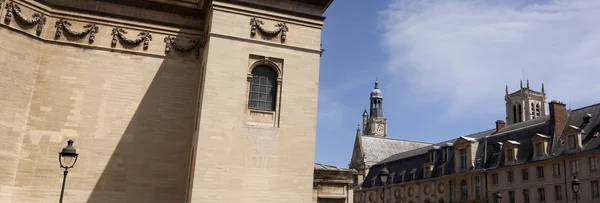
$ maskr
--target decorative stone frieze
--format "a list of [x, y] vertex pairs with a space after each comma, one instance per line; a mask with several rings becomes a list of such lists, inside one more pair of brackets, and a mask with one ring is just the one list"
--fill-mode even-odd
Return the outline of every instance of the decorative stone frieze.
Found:
[[179, 39], [173, 36], [168, 35], [164, 38], [165, 46], [165, 52], [170, 52], [171, 48], [173, 48], [178, 51], [181, 52], [188, 52], [195, 51], [195, 55], [197, 59], [198, 58], [200, 54], [200, 50], [205, 44], [205, 38], [197, 39], [193, 40], [189, 40], [188, 46], [183, 46], [179, 43], [178, 45]]
[[44, 25], [46, 24], [46, 18], [43, 13], [35, 12], [30, 19], [24, 16], [21, 12], [21, 8], [16, 4], [11, 1], [7, 4], [6, 8], [7, 10], [5, 18], [5, 23], [8, 24], [12, 21], [13, 13], [15, 14], [16, 18], [26, 25], [30, 25], [31, 26], [36, 25], [36, 33], [38, 36], [42, 33]]
[[261, 26], [265, 23], [260, 20], [254, 17], [250, 19], [251, 31], [251, 35], [253, 38], [256, 34], [258, 30], [263, 36], [271, 38], [276, 36], [281, 33], [281, 42], [285, 42], [286, 38], [286, 34], [289, 30], [285, 22], [280, 22], [275, 25], [276, 29], [274, 30], [267, 30]]
[[137, 45], [142, 42], [143, 42], [143, 46], [144, 50], [148, 49], [149, 45], [149, 43], [152, 39], [152, 38], [151, 34], [147, 31], [142, 31], [138, 34], [138, 38], [134, 39], [131, 39], [124, 35], [128, 33], [124, 29], [119, 27], [115, 27], [112, 31], [112, 35], [113, 37], [112, 42], [112, 46], [115, 47], [120, 38], [125, 44], [132, 45]]
[[55, 25], [56, 31], [55, 37], [57, 40], [61, 36], [63, 31], [64, 31], [69, 34], [76, 37], [82, 37], [88, 34], [89, 34], [89, 43], [93, 43], [95, 39], [95, 33], [97, 33], [99, 29], [97, 25], [93, 23], [89, 23], [83, 26], [84, 30], [80, 32], [74, 31], [69, 28], [73, 25], [71, 23], [66, 20], [62, 19], [56, 21]]

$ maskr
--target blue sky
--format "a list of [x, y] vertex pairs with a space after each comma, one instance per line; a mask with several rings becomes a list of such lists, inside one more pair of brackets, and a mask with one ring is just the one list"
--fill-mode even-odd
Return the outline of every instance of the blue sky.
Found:
[[322, 35], [322, 41], [325, 51], [321, 59], [319, 105], [315, 162], [346, 167], [350, 160], [357, 126], [361, 121], [361, 114], [369, 103], [369, 94], [372, 89], [375, 78], [379, 78], [384, 97], [384, 117], [388, 117], [388, 137], [434, 143], [493, 128], [497, 119], [505, 120], [504, 93], [506, 84], [511, 92], [518, 90], [520, 79], [529, 79], [532, 90], [539, 90], [544, 82], [548, 101], [559, 100], [564, 102], [574, 109], [600, 102], [600, 84], [597, 79], [600, 72], [600, 24], [596, 23], [600, 16], [600, 0], [535, 0], [528, 1], [506, 0], [373, 0], [337, 0], [328, 9]]

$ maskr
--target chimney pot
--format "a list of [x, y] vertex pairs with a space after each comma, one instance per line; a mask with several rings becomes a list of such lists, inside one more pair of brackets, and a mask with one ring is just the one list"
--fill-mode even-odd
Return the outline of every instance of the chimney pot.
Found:
[[497, 120], [496, 123], [496, 132], [500, 131], [500, 130], [506, 126], [506, 123], [502, 120]]

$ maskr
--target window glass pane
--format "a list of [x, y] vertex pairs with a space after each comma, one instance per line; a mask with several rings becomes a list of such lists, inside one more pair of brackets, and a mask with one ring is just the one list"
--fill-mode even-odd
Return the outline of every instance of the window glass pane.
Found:
[[257, 103], [256, 101], [250, 101], [249, 103], [249, 107], [252, 108], [258, 108]]
[[252, 87], [251, 88], [250, 91], [253, 92], [257, 92], [259, 90], [259, 86], [254, 84], [250, 86]]
[[258, 99], [261, 101], [267, 101], [267, 94], [260, 93]]
[[268, 79], [265, 77], [260, 77], [260, 84], [263, 85], [267, 85], [268, 83]]
[[257, 100], [258, 98], [258, 93], [251, 93], [251, 95], [250, 99], [253, 100]]
[[266, 86], [262, 86], [261, 84], [259, 92], [260, 91], [262, 93], [267, 93]]
[[252, 77], [252, 82], [250, 83], [254, 84], [258, 84], [259, 82], [259, 77], [255, 76]]

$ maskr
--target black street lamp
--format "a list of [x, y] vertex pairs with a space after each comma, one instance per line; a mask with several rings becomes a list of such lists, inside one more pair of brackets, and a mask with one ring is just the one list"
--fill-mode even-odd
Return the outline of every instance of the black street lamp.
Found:
[[378, 175], [380, 179], [383, 190], [382, 197], [383, 195], [383, 203], [385, 203], [385, 186], [387, 185], [387, 181], [389, 176], [389, 172], [387, 168], [386, 169], [386, 164], [384, 164], [382, 169], [380, 170]]
[[580, 183], [578, 179], [577, 178], [577, 174], [574, 174], [573, 177], [573, 179], [571, 183], [573, 194], [574, 192], [575, 202], [578, 203], [579, 197], [578, 192], [579, 194], [579, 189]]
[[496, 203], [500, 203], [502, 198], [502, 196], [500, 192], [497, 192], [495, 195], [496, 202], [495, 200]]
[[64, 170], [64, 174], [61, 192], [59, 203], [63, 203], [63, 198], [66, 180], [67, 175], [68, 173], [68, 169], [72, 169], [75, 164], [77, 160], [78, 156], [78, 154], [73, 146], [73, 140], [68, 140], [68, 143], [66, 147], [62, 149], [62, 150], [59, 154], [59, 159], [60, 167], [65, 169]]

